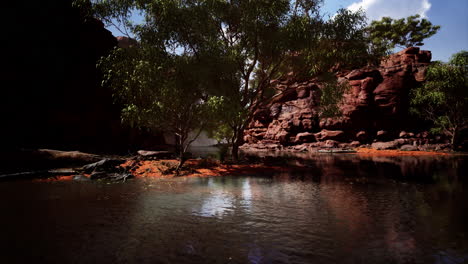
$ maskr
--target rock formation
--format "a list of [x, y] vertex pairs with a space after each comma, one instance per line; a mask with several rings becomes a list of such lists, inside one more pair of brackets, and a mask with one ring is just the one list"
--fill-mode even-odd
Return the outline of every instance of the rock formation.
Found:
[[4, 33], [10, 41], [4, 41], [3, 53], [5, 57], [0, 78], [2, 85], [2, 102], [0, 106], [0, 117], [1, 121], [0, 140], [3, 149], [28, 148], [47, 148], [67, 150], [78, 150], [90, 152], [115, 151], [126, 153], [129, 148], [151, 148], [155, 145], [164, 144], [162, 135], [152, 135], [148, 132], [124, 127], [121, 123], [120, 112], [121, 106], [114, 104], [111, 90], [100, 86], [103, 77], [96, 65], [101, 56], [106, 56], [117, 44], [131, 46], [135, 40], [124, 38], [117, 39], [106, 29], [101, 21], [86, 16], [68, 0], [45, 0], [41, 1], [15, 2], [2, 19], [9, 25]]
[[[246, 131], [244, 139], [247, 146], [268, 149], [274, 149], [289, 146], [294, 149], [303, 149], [293, 146], [307, 143], [311, 146], [326, 147], [336, 147], [343, 143], [354, 146], [375, 141], [390, 141], [400, 136], [400, 132], [407, 127], [410, 89], [419, 85], [424, 81], [426, 71], [431, 59], [431, 52], [421, 50], [415, 47], [411, 47], [390, 56], [382, 61], [380, 67], [367, 67], [343, 73], [337, 73], [338, 83], [347, 83], [349, 88], [345, 92], [342, 100], [339, 104], [341, 115], [334, 118], [320, 118], [319, 107], [323, 84], [315, 80], [297, 81], [292, 78], [280, 79], [273, 82], [278, 93], [275, 97], [256, 112], [253, 120]], [[391, 147], [411, 143], [407, 138], [405, 142], [385, 144]]]

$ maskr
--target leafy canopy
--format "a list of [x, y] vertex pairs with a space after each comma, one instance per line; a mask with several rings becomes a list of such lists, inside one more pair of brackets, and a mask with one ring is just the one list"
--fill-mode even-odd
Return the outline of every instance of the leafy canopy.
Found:
[[463, 127], [467, 125], [468, 117], [468, 51], [462, 51], [453, 55], [449, 63], [436, 62], [428, 69], [426, 83], [421, 87], [413, 90], [411, 96], [411, 102], [414, 107], [413, 111], [434, 123], [434, 132], [441, 132], [446, 133], [452, 137], [452, 143], [456, 148], [459, 130]]
[[[119, 0], [109, 1], [100, 0], [92, 2], [95, 14], [107, 21], [114, 19], [127, 22], [132, 10], [140, 10], [145, 16], [145, 23], [138, 25], [129, 25], [139, 42], [138, 46], [124, 50], [117, 50], [103, 62], [103, 69], [107, 74], [107, 84], [113, 87], [117, 98], [127, 104], [122, 116], [130, 121], [154, 127], [166, 120], [173, 120], [172, 130], [182, 135], [186, 128], [195, 126], [187, 123], [182, 126], [182, 121], [187, 121], [186, 115], [194, 119], [193, 124], [205, 123], [198, 120], [209, 116], [218, 121], [223, 134], [232, 136], [231, 141], [235, 147], [242, 144], [244, 131], [260, 104], [275, 94], [270, 84], [272, 80], [293, 72], [297, 75], [316, 76], [326, 75], [338, 69], [360, 67], [374, 58], [369, 51], [366, 30], [365, 15], [361, 12], [353, 12], [343, 9], [330, 20], [324, 20], [320, 12], [321, 0], [229, 0]], [[212, 101], [218, 110], [214, 115], [203, 114], [202, 106]], [[226, 126], [233, 132], [227, 133]]]
[[[133, 126], [149, 128], [174, 134], [177, 139], [178, 153], [180, 157], [180, 163], [177, 172], [185, 161], [185, 153], [190, 145], [198, 136], [203, 128], [208, 125], [219, 104], [216, 97], [208, 95], [206, 90], [208, 86], [204, 80], [206, 76], [199, 64], [193, 57], [182, 54], [177, 56], [171, 55], [157, 47], [142, 44], [123, 49], [118, 48], [106, 57], [102, 58], [99, 65], [104, 74], [103, 85], [111, 87], [115, 98], [123, 107], [121, 116], [123, 121]], [[190, 134], [195, 130], [195, 135]]]
[[420, 15], [413, 15], [415, 16], [410, 16], [405, 19], [393, 19], [389, 17], [384, 17], [379, 21], [372, 21], [368, 29], [369, 31], [369, 36], [373, 44], [378, 47], [384, 47], [390, 49], [397, 47], [403, 47], [420, 46], [424, 45], [423, 41], [437, 33], [441, 26], [434, 25], [426, 19], [420, 17]]

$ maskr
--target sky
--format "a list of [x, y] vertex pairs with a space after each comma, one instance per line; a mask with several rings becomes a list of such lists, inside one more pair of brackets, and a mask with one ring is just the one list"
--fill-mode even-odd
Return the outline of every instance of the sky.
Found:
[[432, 51], [433, 60], [448, 61], [451, 55], [462, 50], [468, 50], [468, 0], [325, 0], [323, 10], [329, 14], [334, 14], [340, 8], [347, 8], [351, 10], [357, 10], [362, 7], [366, 13], [369, 20], [377, 20], [384, 16], [389, 16], [393, 18], [404, 18], [414, 14], [418, 14], [432, 22], [432, 24], [442, 26], [437, 34], [424, 41], [425, 45], [420, 48]]
[[[433, 60], [448, 61], [451, 55], [462, 50], [468, 50], [468, 0], [324, 0], [324, 5], [321, 11], [327, 15], [333, 16], [339, 8], [347, 8], [351, 10], [357, 10], [361, 8], [365, 11], [369, 20], [377, 20], [384, 16], [389, 16], [396, 19], [407, 17], [411, 15], [418, 14], [432, 22], [435, 26], [440, 24], [441, 28], [437, 34], [424, 41], [425, 45], [421, 49], [432, 51]], [[112, 27], [107, 27], [116, 37], [123, 34]], [[141, 16], [135, 15], [131, 19], [136, 22], [142, 20]]]

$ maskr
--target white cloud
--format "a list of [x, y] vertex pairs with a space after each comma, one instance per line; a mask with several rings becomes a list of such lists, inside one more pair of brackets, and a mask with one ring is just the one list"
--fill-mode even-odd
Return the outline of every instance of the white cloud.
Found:
[[361, 1], [355, 2], [348, 7], [349, 10], [356, 11], [361, 8], [365, 11], [370, 21], [374, 20], [378, 20], [383, 17], [402, 18], [417, 14], [421, 15], [423, 18], [427, 18], [427, 12], [431, 9], [431, 4], [429, 0], [359, 0]]

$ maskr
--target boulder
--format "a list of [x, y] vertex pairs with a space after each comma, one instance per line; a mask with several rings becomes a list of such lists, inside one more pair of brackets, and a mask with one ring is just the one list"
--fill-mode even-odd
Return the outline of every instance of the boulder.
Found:
[[303, 151], [307, 151], [309, 147], [309, 146], [305, 144], [300, 144], [302, 145], [297, 145], [292, 148], [294, 149], [292, 150], [301, 152]]
[[303, 143], [314, 142], [316, 141], [315, 134], [308, 132], [304, 132], [302, 133], [298, 133], [295, 138], [295, 143]]
[[359, 131], [356, 135], [356, 139], [360, 142], [362, 143], [368, 140], [368, 135], [366, 131]]
[[399, 146], [411, 143], [412, 142], [408, 139], [405, 139], [399, 138], [394, 140]]
[[343, 131], [337, 130], [336, 131], [326, 130], [325, 129], [320, 132], [315, 134], [315, 138], [319, 141], [324, 141], [329, 140], [340, 141], [344, 139], [345, 137], [345, 135]]
[[337, 148], [339, 146], [339, 142], [334, 140], [328, 140], [324, 142], [318, 142], [320, 143], [316, 146], [323, 148]]
[[403, 131], [402, 130], [399, 134], [399, 138], [410, 138], [414, 137], [414, 133]]
[[381, 130], [376, 133], [376, 140], [379, 141], [386, 141], [390, 139], [391, 139], [391, 137], [389, 133], [389, 132], [382, 130]]
[[384, 150], [393, 149], [397, 149], [399, 145], [399, 143], [395, 141], [390, 141], [388, 142], [376, 142], [371, 145], [371, 148], [378, 150]]
[[417, 151], [419, 150], [417, 146], [407, 144], [402, 146], [401, 145], [400, 150], [405, 151]]

